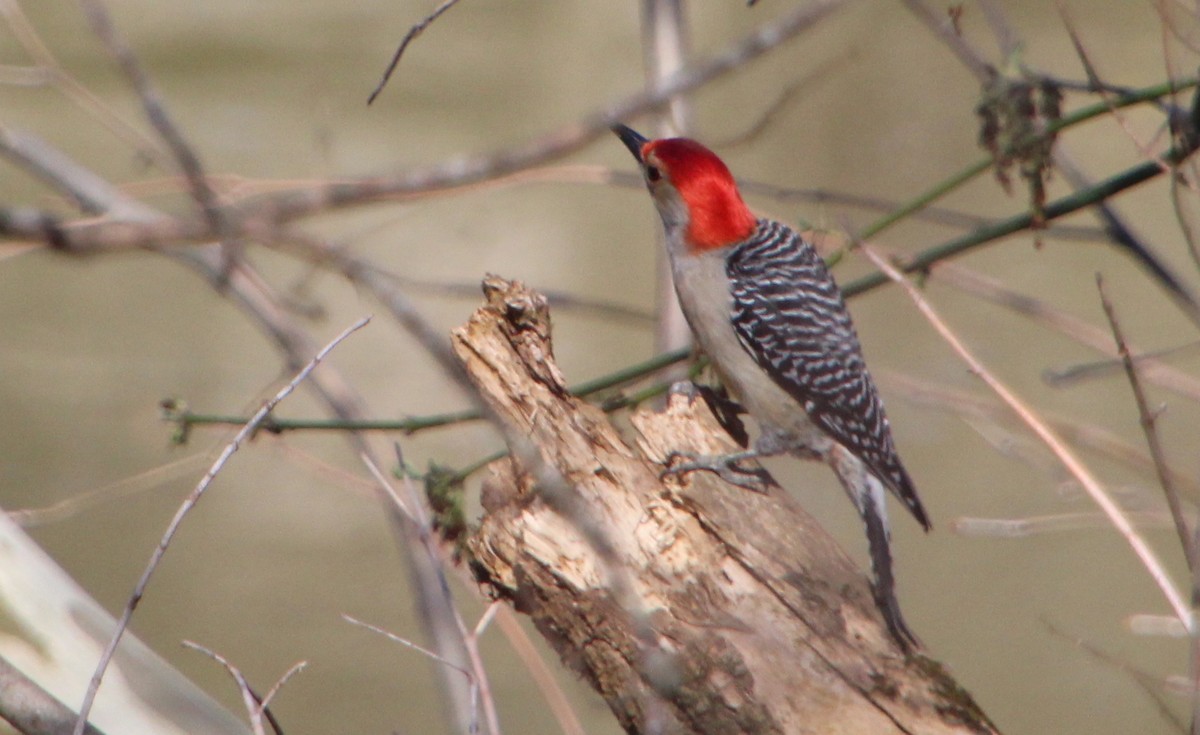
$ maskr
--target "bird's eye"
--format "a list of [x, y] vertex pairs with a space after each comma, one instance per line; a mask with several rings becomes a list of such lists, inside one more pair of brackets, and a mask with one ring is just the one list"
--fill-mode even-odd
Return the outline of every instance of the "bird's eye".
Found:
[[645, 175], [648, 182], [652, 183], [656, 183], [662, 179], [661, 171], [656, 166], [648, 165], [645, 170]]

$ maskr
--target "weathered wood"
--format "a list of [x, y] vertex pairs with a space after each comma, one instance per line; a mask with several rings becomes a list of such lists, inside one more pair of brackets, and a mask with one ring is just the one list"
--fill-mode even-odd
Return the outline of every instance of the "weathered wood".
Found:
[[[483, 285], [488, 302], [453, 337], [455, 349], [485, 400], [504, 422], [535, 445], [545, 467], [519, 467], [508, 461], [495, 463], [483, 494], [484, 518], [468, 540], [474, 574], [491, 592], [530, 616], [555, 649], [605, 697], [624, 728], [631, 733], [992, 733], [993, 725], [940, 665], [922, 655], [905, 656], [889, 636], [873, 604], [866, 578], [815, 521], [785, 492], [753, 493], [703, 473], [659, 479], [670, 452], [718, 453], [735, 448], [702, 401], [683, 393], [672, 395], [664, 412], [637, 411], [631, 418], [638, 448], [630, 447], [601, 410], [569, 395], [553, 357], [545, 298], [521, 285], [490, 276]], [[562, 475], [574, 496], [569, 508], [542, 495], [529, 474], [546, 477], [546, 467]]]

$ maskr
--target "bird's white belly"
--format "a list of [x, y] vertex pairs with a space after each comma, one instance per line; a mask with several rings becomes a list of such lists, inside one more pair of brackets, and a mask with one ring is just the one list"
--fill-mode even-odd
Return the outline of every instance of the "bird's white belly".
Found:
[[764, 432], [781, 432], [799, 443], [813, 447], [827, 442], [825, 435], [810, 422], [803, 407], [776, 383], [745, 349], [739, 340], [731, 322], [733, 301], [728, 286], [724, 258], [720, 253], [707, 253], [702, 255], [673, 259], [675, 286], [683, 312], [702, 350], [708, 355], [727, 389], [751, 414]]

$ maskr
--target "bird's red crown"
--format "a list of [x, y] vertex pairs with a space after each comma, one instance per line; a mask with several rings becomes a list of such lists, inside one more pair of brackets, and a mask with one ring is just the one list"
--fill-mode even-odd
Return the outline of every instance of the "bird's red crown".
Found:
[[687, 243], [693, 250], [700, 251], [721, 248], [745, 240], [754, 232], [757, 220], [741, 197], [731, 172], [716, 154], [696, 141], [685, 138], [669, 138], [647, 142], [642, 149], [643, 160], [660, 168], [663, 176], [669, 180], [683, 199], [689, 211], [689, 222], [686, 232]]

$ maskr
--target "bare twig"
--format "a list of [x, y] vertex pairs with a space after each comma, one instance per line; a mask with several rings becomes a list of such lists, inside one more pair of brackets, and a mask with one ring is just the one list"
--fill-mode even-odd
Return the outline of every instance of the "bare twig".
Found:
[[[684, 0], [640, 0], [643, 62], [649, 88], [657, 87], [686, 69], [691, 45]], [[691, 105], [681, 93], [671, 97], [668, 102], [668, 117], [661, 129], [673, 135], [687, 135], [691, 129]]]
[[99, 504], [119, 499], [154, 488], [168, 479], [179, 477], [198, 469], [204, 464], [205, 455], [198, 453], [185, 457], [103, 486], [70, 496], [50, 505], [36, 508], [25, 508], [8, 511], [8, 516], [24, 528], [29, 528], [62, 521]]
[[1189, 633], [1176, 617], [1172, 616], [1156, 615], [1139, 613], [1131, 615], [1126, 618], [1126, 625], [1133, 635], [1156, 637], [1184, 638], [1189, 637]]
[[1137, 367], [1131, 357], [1130, 350], [1120, 327], [1114, 307], [1105, 290], [1102, 277], [1097, 273], [1096, 281], [1101, 303], [1112, 330], [1119, 354], [1123, 362], [1138, 411], [1147, 446], [1154, 462], [1155, 469], [1174, 523], [1189, 570], [1194, 570], [1197, 564], [1196, 551], [1192, 544], [1192, 532], [1184, 515], [1179, 491], [1175, 486], [1168, 467], [1168, 462], [1159, 438], [1156, 426], [1157, 411], [1151, 409], [1141, 383]]
[[940, 40], [954, 53], [968, 70], [972, 72], [980, 83], [986, 83], [992, 79], [996, 73], [992, 65], [985, 61], [982, 55], [969, 44], [957, 31], [948, 18], [944, 19], [924, 0], [904, 0], [904, 3], [915, 16]]
[[1070, 641], [1095, 659], [1124, 673], [1153, 701], [1161, 717], [1181, 733], [1185, 732], [1185, 728], [1159, 693], [1162, 683], [1159, 679], [1140, 670], [1110, 654], [1103, 651], [1080, 636], [1068, 634], [1049, 621], [1043, 621], [1051, 633]]
[[586, 731], [554, 675], [509, 607], [501, 607], [497, 612], [498, 624], [537, 685], [551, 712], [557, 721], [564, 735], [586, 735]]
[[[0, 657], [0, 718], [22, 733], [28, 734], [62, 735], [71, 731], [75, 724], [76, 714], [48, 692], [10, 663], [7, 659]], [[104, 735], [99, 729], [89, 723], [84, 731], [85, 735]]]
[[[1092, 61], [1085, 45], [1064, 5], [1059, 1], [1057, 5], [1064, 27], [1067, 31], [1077, 55], [1085, 69], [1090, 88], [1110, 106], [1110, 115], [1143, 157], [1157, 162], [1163, 169], [1165, 173], [1170, 171], [1171, 167], [1155, 155], [1152, 147], [1169, 128], [1161, 125], [1158, 132], [1150, 141], [1142, 141], [1137, 132], [1120, 109], [1112, 106], [1111, 87], [1105, 84]], [[1169, 78], [1173, 78], [1174, 74], [1169, 74]]]
[[260, 409], [226, 447], [201, 480], [180, 506], [154, 551], [126, 606], [113, 634], [88, 685], [73, 735], [83, 735], [89, 713], [105, 672], [138, 604], [144, 595], [150, 579], [187, 514], [196, 504], [229, 459], [254, 432], [262, 421], [276, 405], [293, 392], [321, 362], [327, 354], [351, 334], [366, 325], [370, 318], [363, 318], [345, 330], [313, 357], [288, 384], [269, 400]]
[[[964, 391], [952, 390], [943, 385], [919, 381], [908, 376], [884, 373], [888, 382], [903, 389], [907, 399], [920, 405], [932, 407], [957, 414], [969, 419], [976, 417], [997, 423], [1017, 419], [1003, 405], [993, 400], [973, 395]], [[1124, 440], [1106, 429], [1070, 420], [1060, 416], [1048, 415], [1048, 419], [1055, 432], [1073, 444], [1101, 454], [1138, 472], [1152, 472], [1155, 465], [1142, 448]], [[1200, 501], [1200, 486], [1192, 476], [1169, 467], [1175, 486], [1185, 489], [1191, 499]], [[1032, 462], [1040, 470], [1047, 470], [1039, 459]], [[1062, 465], [1055, 460], [1056, 468]]]
[[1173, 611], [1191, 630], [1193, 626], [1190, 607], [1186, 604], [1154, 552], [1137, 532], [1120, 507], [1112, 500], [1099, 482], [1086, 467], [1057, 436], [1051, 428], [1011, 390], [988, 371], [961, 342], [914, 286], [893, 266], [875, 253], [870, 247], [863, 245], [861, 250], [887, 277], [901, 286], [917, 306], [919, 310], [943, 338], [968, 365], [1029, 427], [1054, 453], [1076, 478], [1124, 538], [1160, 589]]
[[[640, 0], [640, 9], [643, 63], [648, 90], [659, 87], [686, 68], [691, 45], [684, 0]], [[655, 260], [655, 346], [658, 353], [687, 348], [691, 343], [691, 333], [675, 295], [671, 270], [665, 248], [657, 248]], [[664, 137], [688, 135], [691, 131], [691, 103], [684, 94], [676, 94], [669, 98], [665, 114], [658, 116], [656, 129]], [[681, 377], [676, 366], [671, 371], [676, 378]]]
[[381, 79], [368, 97], [367, 105], [372, 104], [386, 85], [400, 61], [403, 54], [410, 43], [423, 33], [428, 26], [445, 12], [455, 5], [460, 0], [444, 0], [435, 10], [420, 21], [412, 26], [399, 45], [394, 54]]
[[208, 648], [189, 640], [183, 640], [182, 645], [187, 648], [202, 653], [220, 664], [234, 680], [242, 700], [252, 732], [256, 735], [266, 735], [263, 727], [261, 714], [257, 711], [257, 698], [241, 671], [224, 657]]
[[[308, 665], [308, 661], [298, 661], [289, 668], [272, 686], [262, 698], [259, 707], [265, 712], [269, 712], [269, 706], [272, 700], [293, 677], [305, 669]], [[278, 731], [277, 727], [277, 735], [281, 735]]]
[[[1048, 384], [1055, 387], [1065, 387], [1071, 384], [1112, 374], [1123, 369], [1122, 361], [1118, 358], [1112, 358], [1072, 364], [1058, 369], [1048, 369], [1043, 372], [1043, 377]], [[1178, 345], [1132, 354], [1131, 358], [1135, 364], [1150, 362], [1158, 362], [1183, 356], [1200, 348], [1200, 339]]]
[[[951, 525], [953, 532], [964, 536], [998, 538], [1014, 538], [1027, 537], [1052, 532], [1075, 531], [1091, 528], [1107, 528], [1112, 525], [1102, 513], [1073, 513], [1012, 519], [961, 517], [954, 520]], [[1128, 513], [1130, 521], [1143, 528], [1167, 527], [1170, 522], [1167, 514], [1151, 512], [1147, 513]]]
[[[1068, 313], [1041, 299], [1018, 292], [995, 280], [953, 263], [940, 263], [931, 271], [931, 277], [952, 286], [969, 295], [999, 304], [1070, 337], [1079, 343], [1105, 355], [1117, 357], [1110, 335], [1100, 328]], [[1200, 383], [1192, 376], [1174, 367], [1152, 359], [1139, 359], [1141, 374], [1148, 381], [1196, 401], [1200, 401]], [[1146, 352], [1130, 345], [1134, 352], [1140, 355]]]
[[[1110, 242], [1131, 255], [1173, 298], [1177, 304], [1194, 323], [1200, 325], [1200, 306], [1191, 290], [1166, 261], [1158, 255], [1120, 214], [1111, 202], [1102, 201], [1095, 204], [1094, 211], [1101, 222]], [[1094, 184], [1061, 146], [1055, 153], [1055, 162], [1058, 169], [1076, 190], [1085, 189]]]
[[80, 0], [89, 23], [93, 31], [116, 60], [137, 94], [148, 120], [169, 147], [189, 183], [192, 195], [203, 211], [211, 233], [222, 240], [228, 239], [233, 233], [220, 209], [218, 198], [206, 179], [199, 159], [167, 111], [161, 95], [126, 42], [117, 31], [102, 0]]
[[[482, 701], [489, 732], [493, 735], [501, 735], [498, 715], [486, 670], [478, 651], [477, 643], [478, 633], [467, 630], [450, 590], [439, 550], [428, 515], [409, 474], [402, 474], [402, 480], [409, 496], [409, 503], [403, 502], [389, 480], [369, 457], [362, 455], [362, 459], [385, 492], [402, 511], [409, 514], [418, 528], [418, 538], [437, 571], [439, 582], [438, 588], [446, 608], [450, 612], [462, 646], [470, 663], [470, 671], [455, 663], [454, 668], [467, 673], [472, 693], [471, 700], [471, 732], [478, 730], [477, 713], [478, 702]], [[478, 625], [480, 630], [485, 627], [492, 614], [490, 608]], [[395, 446], [399, 466], [404, 467], [404, 460], [398, 442]], [[414, 648], [428, 654], [423, 648], [410, 644]], [[446, 658], [439, 656], [437, 660], [448, 663]]]
[[469, 680], [473, 681], [473, 675], [470, 670], [441, 656], [437, 653], [421, 646], [401, 636], [347, 614], [342, 613], [341, 618], [347, 622], [384, 636], [390, 640], [399, 643], [424, 655], [429, 658], [463, 674]]
[[817, 0], [806, 4], [757, 29], [724, 51], [708, 59], [695, 62], [658, 86], [626, 97], [561, 128], [545, 133], [529, 143], [496, 153], [457, 159], [426, 169], [409, 172], [401, 176], [322, 185], [277, 196], [257, 207], [250, 205], [249, 210], [257, 209], [270, 222], [284, 222], [316, 212], [403, 193], [424, 192], [497, 177], [560, 157], [579, 149], [602, 135], [608, 136], [610, 125], [630, 118], [735, 70], [811, 28], [844, 4], [847, 0]]
[[[489, 606], [473, 631], [468, 631], [461, 613], [450, 594], [449, 586], [443, 577], [441, 589], [446, 598], [446, 604], [452, 615], [471, 666], [473, 680], [479, 700], [483, 706], [485, 720], [492, 735], [502, 735], [496, 703], [490, 686], [490, 680], [478, 648], [478, 639], [487, 626], [495, 612], [495, 603]], [[421, 539], [431, 557], [437, 556], [438, 551], [430, 522], [422, 511], [420, 519], [421, 529]], [[421, 507], [419, 497], [412, 479], [408, 474], [402, 474], [402, 480], [415, 506]], [[395, 446], [399, 464], [402, 468], [405, 465], [398, 442]], [[502, 430], [507, 434], [514, 433], [505, 426]], [[494, 422], [500, 417], [495, 415]], [[439, 571], [444, 567], [438, 566]]]
[[996, 40], [1001, 56], [1005, 59], [1011, 58], [1018, 53], [1022, 43], [1020, 38], [1007, 19], [1000, 4], [993, 0], [979, 0], [979, 5], [990, 28]]
[[[856, 208], [871, 211], [888, 213], [898, 210], [902, 205], [898, 202], [878, 197], [824, 189], [784, 187], [753, 181], [739, 180], [738, 184], [743, 193], [767, 197], [779, 202], [806, 202]], [[907, 220], [926, 221], [951, 227], [970, 230], [995, 224], [995, 219], [967, 213], [946, 207], [928, 205], [905, 214]], [[1095, 242], [1105, 240], [1107, 236], [1104, 231], [1096, 227], [1056, 224], [1051, 224], [1041, 233], [1045, 236], [1062, 240]], [[639, 187], [645, 186], [639, 177], [634, 183]]]
[[0, 12], [13, 36], [47, 78], [62, 93], [116, 136], [130, 145], [139, 156], [162, 165], [170, 165], [169, 155], [158, 141], [152, 139], [119, 116], [113, 109], [65, 69], [36, 32], [17, 0], [0, 0]]
[[492, 735], [502, 735], [494, 697], [490, 685], [490, 679], [487, 674], [478, 646], [479, 636], [486, 628], [495, 612], [498, 602], [492, 602], [473, 630], [468, 632], [461, 616], [455, 607], [456, 621], [464, 637], [464, 641], [475, 677], [478, 695], [483, 706], [484, 715]]
[[[419, 498], [413, 497], [411, 508], [398, 494], [382, 471], [370, 455], [364, 452], [360, 455], [360, 459], [368, 469], [378, 486], [383, 489], [386, 495], [392, 502], [397, 509], [421, 529], [422, 533], [426, 533], [427, 520], [423, 505]], [[401, 469], [404, 463], [400, 463]]]
[[395, 642], [417, 651], [429, 658], [449, 668], [462, 674], [468, 682], [470, 691], [471, 717], [468, 732], [473, 733], [478, 732], [478, 718], [476, 711], [479, 694], [479, 684], [472, 670], [451, 661], [430, 650], [423, 647], [409, 640], [377, 626], [367, 623], [347, 614], [342, 614], [342, 618], [348, 623], [359, 626], [381, 635]]
[[[833, 79], [835, 69], [846, 64], [857, 55], [857, 49], [852, 48], [837, 56], [826, 60], [798, 79], [791, 82], [780, 91], [776, 97], [745, 129], [730, 137], [714, 142], [711, 147], [726, 149], [747, 144], [755, 140], [775, 122], [781, 112], [793, 103], [801, 94], [815, 84]], [[894, 209], [894, 204], [887, 208]]]
[[239, 689], [251, 728], [255, 735], [265, 735], [263, 721], [264, 715], [276, 735], [283, 735], [281, 726], [269, 709], [269, 704], [274, 695], [278, 693], [282, 686], [306, 666], [307, 662], [302, 661], [295, 664], [273, 685], [266, 696], [260, 697], [252, 688], [240, 669], [226, 658], [210, 649], [192, 641], [183, 640], [184, 647], [202, 653], [222, 665], [234, 680]]
[[135, 222], [170, 221], [168, 217], [141, 202], [126, 195], [104, 178], [78, 164], [34, 133], [0, 125], [0, 154], [24, 170], [32, 174], [87, 213], [95, 215], [106, 214], [116, 218]]

